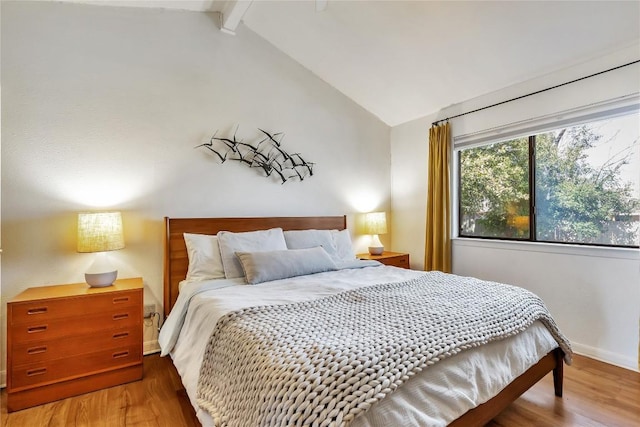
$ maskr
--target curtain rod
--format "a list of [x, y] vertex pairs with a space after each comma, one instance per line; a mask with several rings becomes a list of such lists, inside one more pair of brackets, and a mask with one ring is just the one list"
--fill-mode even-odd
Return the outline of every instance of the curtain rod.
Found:
[[531, 96], [567, 85], [583, 80], [593, 77], [631, 65], [638, 63], [640, 63], [640, 60], [636, 60], [631, 62], [621, 65], [602, 71], [566, 82], [557, 85], [533, 92], [513, 98], [487, 106], [452, 116], [432, 122], [432, 126], [436, 126], [440, 123], [448, 121], [451, 119], [460, 117], [507, 103]]

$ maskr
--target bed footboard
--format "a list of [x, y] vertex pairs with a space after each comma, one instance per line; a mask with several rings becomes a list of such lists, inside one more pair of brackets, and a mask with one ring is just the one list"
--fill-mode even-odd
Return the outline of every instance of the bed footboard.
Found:
[[497, 395], [488, 401], [470, 410], [462, 416], [449, 424], [449, 427], [479, 427], [483, 426], [505, 409], [509, 405], [551, 371], [553, 371], [555, 396], [562, 397], [563, 375], [563, 360], [564, 354], [560, 348], [556, 348], [543, 357], [542, 359], [509, 384]]

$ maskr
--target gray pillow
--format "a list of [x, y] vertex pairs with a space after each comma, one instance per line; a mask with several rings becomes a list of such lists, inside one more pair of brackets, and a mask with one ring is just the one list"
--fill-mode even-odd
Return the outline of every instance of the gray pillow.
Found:
[[356, 259], [356, 256], [352, 244], [348, 228], [343, 230], [332, 230], [332, 235], [336, 249], [337, 255], [337, 259], [341, 261], [352, 261]]
[[235, 254], [237, 252], [250, 252], [280, 250], [286, 250], [287, 248], [281, 228], [273, 228], [273, 229], [248, 232], [242, 232], [236, 233], [225, 231], [221, 231], [217, 234], [225, 276], [227, 279], [234, 278], [243, 277], [242, 267]]
[[288, 249], [306, 249], [320, 246], [325, 250], [334, 261], [338, 261], [337, 249], [332, 234], [331, 230], [325, 230], [310, 229], [306, 230], [294, 230], [284, 231], [284, 237]]
[[283, 279], [291, 277], [335, 270], [337, 269], [336, 265], [322, 247], [316, 247], [305, 249], [268, 251], [256, 252], [236, 252], [237, 259], [239, 259], [245, 274], [246, 279], [249, 284], [255, 284], [273, 280]]

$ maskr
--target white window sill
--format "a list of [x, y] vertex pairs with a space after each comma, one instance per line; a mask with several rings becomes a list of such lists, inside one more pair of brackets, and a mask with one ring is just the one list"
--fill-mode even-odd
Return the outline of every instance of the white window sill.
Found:
[[509, 241], [503, 240], [483, 239], [460, 237], [454, 237], [452, 240], [454, 246], [481, 247], [492, 249], [512, 250], [530, 252], [554, 253], [566, 255], [584, 256], [602, 258], [628, 259], [633, 260], [640, 260], [640, 249], [636, 248], [626, 248], [604, 247], [549, 243], [520, 241]]

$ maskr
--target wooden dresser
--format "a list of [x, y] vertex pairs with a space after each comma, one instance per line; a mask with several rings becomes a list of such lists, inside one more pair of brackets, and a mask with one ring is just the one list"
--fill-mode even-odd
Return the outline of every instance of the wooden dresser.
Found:
[[373, 255], [366, 253], [358, 254], [357, 257], [358, 259], [369, 260], [375, 260], [380, 262], [386, 265], [399, 267], [409, 269], [410, 267], [409, 258], [409, 254], [405, 253], [392, 252], [388, 251], [384, 251], [381, 255]]
[[117, 280], [113, 285], [101, 288], [91, 288], [85, 283], [28, 288], [7, 303], [7, 404], [9, 412], [76, 395], [140, 379], [143, 373], [142, 357], [143, 283], [141, 278]]

